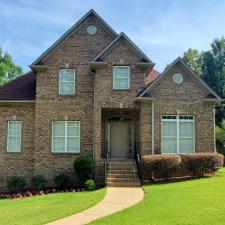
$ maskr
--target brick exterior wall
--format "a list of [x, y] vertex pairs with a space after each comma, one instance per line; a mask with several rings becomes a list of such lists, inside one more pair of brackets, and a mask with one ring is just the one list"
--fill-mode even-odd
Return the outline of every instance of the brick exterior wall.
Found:
[[[204, 102], [203, 99], [210, 93], [198, 83], [195, 78], [191, 77], [188, 71], [182, 66], [178, 63], [173, 67], [161, 81], [150, 93], [151, 97], [156, 98], [155, 103], [155, 117], [154, 124], [155, 136], [154, 140], [155, 144], [155, 153], [161, 153], [161, 115], [193, 115], [195, 122], [195, 152], [211, 152], [215, 151], [215, 122], [214, 103], [210, 102]], [[143, 137], [142, 141], [143, 145], [142, 148], [143, 154], [152, 154], [151, 141], [151, 121], [149, 121], [149, 115], [151, 119], [151, 103], [143, 105], [142, 137]], [[181, 73], [184, 77], [184, 81], [181, 85], [175, 84], [172, 80], [172, 75], [175, 73]]]
[[[40, 174], [46, 177], [49, 185], [53, 185], [53, 177], [56, 172], [62, 170], [68, 170], [74, 178], [73, 163], [78, 154], [51, 153], [51, 131], [52, 121], [59, 120], [81, 121], [81, 154], [89, 153], [94, 155], [96, 163], [96, 177], [99, 184], [104, 182], [104, 161], [101, 157], [102, 143], [105, 137], [105, 124], [108, 117], [122, 114], [133, 119], [134, 139], [141, 142], [142, 154], [151, 154], [151, 131], [152, 127], [151, 120], [151, 103], [146, 103], [135, 102], [136, 95], [143, 87], [146, 70], [135, 65], [143, 59], [134, 52], [122, 37], [115, 45], [102, 59], [108, 64], [104, 67], [90, 71], [89, 63], [97, 55], [116, 37], [93, 16], [89, 16], [86, 20], [56, 47], [52, 52], [44, 57], [40, 64], [48, 67], [46, 72], [37, 72], [36, 91], [36, 101], [34, 105], [0, 105], [0, 112], [0, 191], [5, 188], [7, 178], [13, 175], [21, 175], [30, 179], [33, 174]], [[155, 152], [160, 154], [160, 116], [166, 114], [187, 114], [195, 116], [196, 134], [196, 151], [210, 152], [215, 150], [214, 131], [214, 111], [212, 103], [206, 103], [202, 100], [208, 93], [188, 75], [186, 71], [177, 64], [151, 93], [151, 97], [155, 97]], [[6, 143], [7, 121], [12, 120], [15, 115], [18, 120], [23, 120], [23, 133], [21, 153], [6, 153]], [[60, 68], [70, 68], [75, 69], [76, 77], [76, 94], [72, 96], [59, 96], [58, 91], [58, 73]], [[113, 90], [112, 85], [113, 65], [130, 65], [130, 90]], [[180, 85], [175, 85], [170, 78], [175, 71], [184, 74], [184, 83]], [[93, 23], [98, 29], [97, 34], [93, 35], [87, 34], [86, 27]]]
[[[32, 175], [33, 169], [34, 140], [33, 136], [34, 124], [34, 105], [27, 105], [23, 104], [21, 105], [0, 105], [0, 148], [0, 191], [6, 190], [6, 183], [8, 178], [15, 175], [21, 175], [26, 177], [29, 184]], [[17, 153], [9, 153], [5, 150], [7, 150], [7, 139], [8, 125], [8, 121], [18, 120], [22, 122], [22, 133], [21, 148], [21, 152]]]
[[[95, 17], [88, 17], [73, 33], [58, 46], [54, 52], [45, 58], [42, 63], [50, 68], [46, 72], [38, 73], [37, 76], [37, 87], [35, 115], [35, 140], [34, 163], [34, 174], [42, 174], [46, 176], [50, 184], [52, 185], [52, 179], [55, 173], [60, 170], [67, 170], [72, 174], [74, 173], [73, 168], [73, 163], [77, 154], [69, 154], [51, 153], [51, 125], [54, 120], [77, 120], [81, 122], [81, 154], [88, 153], [93, 154], [93, 135], [94, 83], [94, 74], [90, 70], [88, 63], [114, 39], [113, 35], [106, 28], [101, 25]], [[58, 73], [60, 68], [67, 68], [65, 67], [75, 69], [76, 77], [76, 94], [73, 96], [62, 96], [58, 95]], [[98, 29], [97, 34], [93, 35], [87, 34], [86, 29], [89, 24], [94, 24]]]

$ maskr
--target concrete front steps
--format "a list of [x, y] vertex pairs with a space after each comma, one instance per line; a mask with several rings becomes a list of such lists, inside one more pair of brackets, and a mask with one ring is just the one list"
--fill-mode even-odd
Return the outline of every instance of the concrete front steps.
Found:
[[136, 165], [136, 163], [133, 159], [117, 158], [112, 158], [114, 159], [110, 159], [108, 165], [107, 182], [107, 186], [114, 187], [137, 187], [141, 186], [140, 179], [139, 181], [138, 173]]

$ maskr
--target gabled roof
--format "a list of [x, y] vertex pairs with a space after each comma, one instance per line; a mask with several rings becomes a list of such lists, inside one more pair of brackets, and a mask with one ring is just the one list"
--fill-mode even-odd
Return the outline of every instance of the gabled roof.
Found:
[[38, 64], [38, 62], [39, 62], [48, 54], [57, 46], [68, 36], [69, 36], [71, 32], [77, 28], [86, 18], [92, 14], [93, 15], [98, 18], [99, 21], [115, 36], [117, 36], [117, 34], [102, 18], [92, 9], [88, 12], [78, 21], [66, 32], [51, 46], [40, 56], [30, 65], [32, 66]]
[[97, 62], [102, 60], [100, 59], [107, 54], [119, 40], [123, 39], [126, 40], [130, 47], [142, 58], [142, 62], [146, 62], [151, 64], [154, 65], [154, 63], [139, 49], [128, 37], [125, 33], [121, 32], [108, 46], [93, 59], [91, 63]]
[[35, 100], [36, 88], [36, 75], [32, 72], [31, 71], [11, 81], [0, 87], [0, 101], [31, 101]]
[[145, 79], [145, 85], [147, 85], [151, 83], [157, 78], [158, 78], [159, 75], [160, 77], [160, 72], [156, 71], [158, 70], [152, 69], [151, 70], [147, 75]]
[[194, 77], [199, 84], [208, 91], [211, 95], [215, 96], [215, 99], [222, 100], [205, 82], [193, 71], [190, 68], [182, 59], [183, 58], [179, 57], [171, 63], [169, 67], [165, 69], [163, 73], [151, 83], [141, 91], [138, 95], [138, 97], [142, 97], [144, 96], [157, 86], [166, 75], [168, 71], [178, 63], [180, 62], [190, 73], [190, 75]]

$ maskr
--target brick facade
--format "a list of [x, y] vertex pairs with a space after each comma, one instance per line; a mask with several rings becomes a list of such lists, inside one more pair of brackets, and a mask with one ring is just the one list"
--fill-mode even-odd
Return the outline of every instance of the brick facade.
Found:
[[[61, 120], [81, 121], [81, 154], [86, 153], [93, 154], [96, 162], [96, 176], [98, 183], [102, 183], [104, 179], [104, 160], [102, 156], [102, 143], [105, 139], [107, 119], [111, 116], [124, 116], [132, 119], [132, 127], [134, 136], [133, 140], [141, 143], [142, 155], [152, 154], [152, 101], [135, 101], [137, 94], [142, 90], [146, 73], [149, 68], [137, 66], [139, 62], [144, 62], [137, 50], [131, 48], [126, 38], [121, 37], [107, 53], [101, 59], [106, 65], [90, 69], [89, 63], [116, 38], [115, 34], [94, 15], [90, 14], [53, 49], [37, 63], [41, 66], [45, 66], [47, 70], [36, 71], [36, 96], [34, 104], [18, 104], [0, 105], [0, 179], [0, 190], [5, 188], [7, 178], [13, 175], [21, 175], [30, 179], [33, 174], [42, 174], [47, 178], [49, 185], [53, 184], [52, 178], [57, 171], [66, 170], [73, 174], [73, 164], [75, 157], [80, 154], [62, 153], [51, 153], [52, 121]], [[202, 102], [208, 92], [189, 76], [187, 71], [177, 64], [150, 94], [154, 98], [155, 110], [154, 128], [155, 134], [155, 152], [160, 154], [160, 119], [163, 114], [189, 114], [195, 116], [196, 148], [197, 152], [203, 151], [208, 152], [215, 150], [214, 131], [214, 103]], [[20, 153], [6, 153], [7, 121], [16, 119], [23, 121], [22, 148]], [[59, 96], [58, 91], [58, 73], [60, 68], [70, 68], [75, 69], [76, 79], [76, 94], [72, 96]], [[130, 65], [130, 90], [112, 90], [112, 74], [114, 65]], [[184, 83], [180, 85], [175, 85], [170, 78], [176, 71], [184, 74]], [[87, 33], [86, 29], [89, 24], [97, 26], [97, 32], [94, 36]]]

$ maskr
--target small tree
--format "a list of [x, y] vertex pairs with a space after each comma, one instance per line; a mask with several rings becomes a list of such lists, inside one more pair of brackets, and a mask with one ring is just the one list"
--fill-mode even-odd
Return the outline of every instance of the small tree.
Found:
[[1, 47], [0, 49], [0, 85], [2, 85], [13, 79], [14, 79], [22, 74], [22, 68], [14, 63], [12, 58], [10, 54], [6, 52], [6, 53], [3, 54]]
[[89, 155], [84, 155], [76, 158], [74, 162], [74, 169], [77, 176], [80, 181], [84, 184], [84, 182], [92, 178], [93, 178], [94, 172], [94, 162], [91, 156]]

